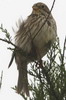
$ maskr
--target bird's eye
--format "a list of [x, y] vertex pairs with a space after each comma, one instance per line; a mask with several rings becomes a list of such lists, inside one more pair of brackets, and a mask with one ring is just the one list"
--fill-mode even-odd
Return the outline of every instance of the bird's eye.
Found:
[[42, 5], [42, 8], [44, 8], [44, 5]]

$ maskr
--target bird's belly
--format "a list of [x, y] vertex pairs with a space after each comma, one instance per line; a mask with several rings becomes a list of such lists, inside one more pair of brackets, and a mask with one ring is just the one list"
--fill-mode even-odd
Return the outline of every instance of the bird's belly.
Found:
[[38, 34], [34, 40], [34, 43], [38, 54], [42, 56], [41, 57], [45, 55], [53, 42], [55, 41], [56, 37], [56, 36], [53, 29], [49, 29], [44, 32], [43, 31]]

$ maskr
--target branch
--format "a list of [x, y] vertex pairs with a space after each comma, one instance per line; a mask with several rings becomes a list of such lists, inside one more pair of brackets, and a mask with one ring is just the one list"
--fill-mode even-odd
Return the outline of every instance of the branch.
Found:
[[1, 72], [0, 83], [0, 87], [1, 89], [2, 81], [3, 75], [3, 71]]
[[9, 48], [8, 49], [17, 51], [18, 53], [18, 50], [21, 54], [29, 59], [30, 59], [31, 56], [27, 54], [29, 53], [26, 52], [21, 48], [17, 46], [10, 41], [5, 39], [0, 38], [0, 40], [7, 43], [12, 45], [12, 47], [13, 45], [15, 49]]
[[10, 44], [15, 47], [18, 48], [17, 46], [10, 41], [9, 40], [0, 38], [0, 40], [9, 44]]
[[19, 47], [14, 44], [10, 41], [9, 40], [0, 38], [0, 40], [7, 43], [12, 45], [13, 47], [14, 45], [14, 49], [10, 48], [7, 49], [10, 49], [12, 51], [13, 49], [13, 53], [8, 67], [8, 69], [11, 65], [15, 56], [15, 52], [20, 52], [22, 56], [26, 57], [26, 59], [30, 59], [31, 57], [31, 55], [27, 55], [29, 54], [23, 50]]

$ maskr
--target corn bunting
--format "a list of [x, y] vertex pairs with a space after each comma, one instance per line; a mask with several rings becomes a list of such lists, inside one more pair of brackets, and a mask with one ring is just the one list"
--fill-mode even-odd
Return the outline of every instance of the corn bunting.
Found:
[[[15, 59], [19, 73], [17, 88], [17, 92], [19, 93], [23, 92], [21, 93], [25, 93], [28, 97], [29, 95], [28, 83], [27, 70], [27, 64], [33, 61], [38, 60], [44, 56], [50, 48], [53, 43], [56, 39], [57, 33], [56, 23], [52, 15], [51, 13], [50, 15], [50, 11], [48, 7], [43, 3], [39, 2], [39, 3], [34, 4], [32, 8], [33, 9], [31, 14], [29, 15], [27, 19], [20, 24], [19, 29], [16, 33], [15, 40], [15, 44], [28, 54], [29, 58], [27, 60], [27, 57], [23, 56], [20, 52], [16, 52], [15, 55]], [[47, 17], [49, 14], [49, 17], [47, 18]], [[46, 18], [48, 19], [46, 20], [46, 19]], [[45, 21], [45, 20], [47, 21], [45, 22]], [[44, 21], [45, 23], [44, 25]]]

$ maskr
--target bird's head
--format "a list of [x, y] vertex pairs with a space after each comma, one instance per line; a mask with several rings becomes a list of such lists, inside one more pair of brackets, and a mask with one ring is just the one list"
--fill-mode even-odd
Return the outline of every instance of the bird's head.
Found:
[[43, 3], [39, 2], [40, 3], [37, 3], [32, 6], [33, 10], [32, 13], [35, 14], [39, 15], [40, 14], [44, 14], [45, 16], [45, 13], [48, 14], [50, 13], [50, 11], [48, 7]]

